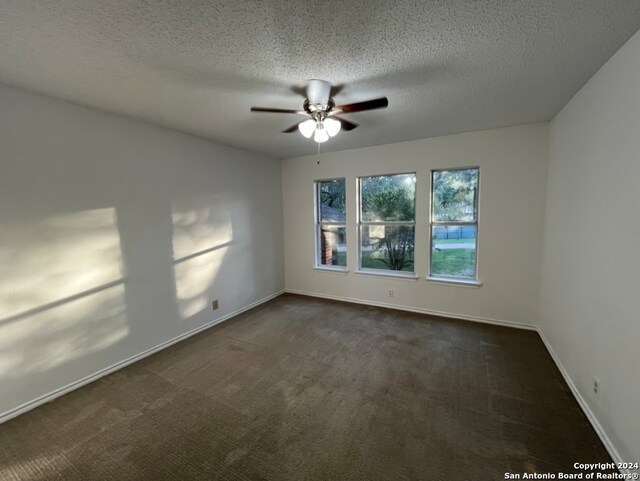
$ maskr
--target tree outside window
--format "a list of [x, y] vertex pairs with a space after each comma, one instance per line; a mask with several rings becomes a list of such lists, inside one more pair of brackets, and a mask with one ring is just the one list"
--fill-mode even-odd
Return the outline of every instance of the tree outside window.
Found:
[[414, 272], [415, 224], [415, 197], [416, 177], [414, 173], [363, 177], [359, 178], [360, 206], [360, 216], [359, 220], [360, 240], [359, 244], [360, 270], [372, 269], [393, 271]]

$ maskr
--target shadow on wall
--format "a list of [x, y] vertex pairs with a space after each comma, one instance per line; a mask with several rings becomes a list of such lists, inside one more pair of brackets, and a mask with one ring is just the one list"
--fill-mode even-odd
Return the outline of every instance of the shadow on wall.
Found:
[[[183, 320], [191, 318], [208, 309], [212, 294], [210, 291], [220, 271], [233, 239], [233, 228], [229, 210], [219, 208], [227, 203], [221, 198], [208, 199], [202, 198], [177, 203], [172, 210], [173, 240], [174, 272], [178, 312]], [[219, 206], [215, 210], [210, 206]]]
[[0, 230], [0, 293], [0, 313], [0, 378], [20, 378], [26, 375], [46, 371], [88, 354], [105, 349], [121, 340], [129, 334], [124, 305], [124, 280], [122, 276], [122, 261], [115, 209], [107, 208], [54, 216], [43, 220], [3, 225]]
[[[60, 214], [29, 220], [0, 220], [0, 414], [150, 348], [217, 317], [210, 310], [210, 294], [233, 241], [233, 229], [229, 205], [221, 198], [202, 198], [184, 201], [172, 213], [170, 207], [161, 203], [130, 209], [110, 207]], [[186, 320], [199, 323], [185, 329], [181, 322]]]
[[[274, 252], [276, 240], [264, 235], [264, 228], [274, 208], [270, 203], [269, 192], [254, 193], [259, 202], [252, 203], [243, 195], [231, 193], [186, 198], [175, 200], [172, 206], [172, 231], [175, 287], [178, 316], [190, 328], [203, 324], [218, 316], [212, 314], [211, 300], [220, 299], [220, 314], [229, 313], [229, 300], [233, 299], [235, 306], [244, 306], [255, 301], [255, 293], [263, 291], [264, 287], [273, 282], [272, 277], [277, 270], [278, 257], [274, 255], [259, 255], [263, 252]], [[245, 182], [252, 177], [248, 171], [242, 178]]]
[[[275, 258], [255, 276], [259, 262], [251, 236], [255, 233], [267, 238], [263, 245], [280, 245], [270, 238], [280, 236], [280, 221], [272, 228], [273, 214], [280, 211], [279, 163], [263, 157], [143, 123], [135, 122], [0, 85], [0, 226], [0, 415], [9, 414], [30, 402], [141, 353], [266, 296], [283, 284], [281, 247], [269, 253]], [[213, 295], [220, 300], [220, 311], [212, 312], [210, 302]]]

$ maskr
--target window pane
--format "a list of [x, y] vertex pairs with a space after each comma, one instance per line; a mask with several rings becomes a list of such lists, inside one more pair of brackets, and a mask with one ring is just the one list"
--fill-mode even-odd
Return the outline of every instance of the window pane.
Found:
[[361, 267], [364, 268], [414, 272], [414, 227], [402, 225], [361, 225]]
[[432, 241], [431, 276], [454, 277], [459, 277], [472, 279], [476, 279], [476, 248], [477, 226], [432, 226]]
[[346, 267], [346, 227], [319, 225], [319, 238], [318, 245], [320, 250], [318, 257], [319, 265], [330, 266], [339, 266]]
[[477, 220], [478, 174], [478, 168], [469, 168], [471, 169], [433, 171], [432, 200], [432, 216], [434, 221], [455, 221], [472, 222]]
[[413, 222], [415, 218], [415, 190], [416, 178], [415, 174], [401, 174], [399, 175], [387, 175], [361, 178], [361, 199], [362, 221], [367, 222], [376, 221], [380, 222], [389, 221], [406, 221]]
[[346, 218], [345, 213], [345, 179], [337, 179], [333, 180], [323, 181], [318, 182], [319, 210], [319, 218], [321, 222], [344, 223]]

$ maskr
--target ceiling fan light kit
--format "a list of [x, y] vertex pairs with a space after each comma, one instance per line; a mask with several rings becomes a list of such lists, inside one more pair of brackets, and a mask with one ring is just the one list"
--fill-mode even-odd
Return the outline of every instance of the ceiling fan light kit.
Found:
[[331, 118], [326, 118], [322, 121], [317, 121], [312, 118], [299, 123], [298, 125], [298, 129], [303, 136], [310, 139], [313, 135], [315, 141], [321, 143], [326, 142], [331, 137], [337, 135], [341, 128], [340, 122]]
[[336, 135], [340, 130], [341, 126], [340, 122], [330, 117], [325, 119], [324, 123], [324, 127], [327, 131], [328, 135], [332, 137]]
[[314, 136], [314, 140], [318, 143], [323, 143], [329, 140], [329, 135], [322, 125], [323, 124], [319, 124], [316, 128]]
[[308, 119], [298, 124], [298, 128], [300, 132], [304, 137], [309, 138], [313, 135], [316, 129], [316, 121], [313, 119]]
[[318, 143], [322, 143], [337, 135], [341, 129], [348, 131], [355, 129], [359, 125], [337, 116], [343, 113], [351, 113], [382, 108], [386, 108], [388, 104], [388, 99], [384, 97], [367, 101], [337, 106], [331, 96], [333, 88], [335, 94], [342, 87], [332, 87], [330, 83], [326, 81], [314, 79], [309, 81], [306, 91], [307, 97], [303, 104], [303, 110], [280, 109], [276, 108], [251, 107], [251, 111], [258, 112], [285, 113], [306, 115], [310, 117], [282, 131], [288, 133], [298, 130], [306, 138], [313, 138]]

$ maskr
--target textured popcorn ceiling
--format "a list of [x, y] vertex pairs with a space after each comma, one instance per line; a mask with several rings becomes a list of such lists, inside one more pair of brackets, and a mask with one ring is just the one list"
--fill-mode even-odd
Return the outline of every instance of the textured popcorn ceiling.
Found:
[[288, 89], [312, 77], [347, 84], [335, 102], [344, 103], [386, 95], [391, 103], [387, 110], [345, 115], [362, 126], [351, 132], [343, 132], [322, 146], [323, 152], [550, 119], [592, 75], [640, 27], [640, 0], [465, 0], [331, 1], [101, 0], [0, 0], [0, 81], [97, 108], [142, 119], [225, 143], [283, 158], [315, 152], [316, 144], [295, 133], [279, 133], [301, 117], [248, 112], [251, 105], [300, 108], [303, 100]]

